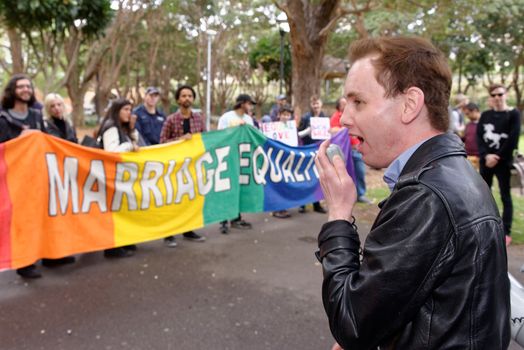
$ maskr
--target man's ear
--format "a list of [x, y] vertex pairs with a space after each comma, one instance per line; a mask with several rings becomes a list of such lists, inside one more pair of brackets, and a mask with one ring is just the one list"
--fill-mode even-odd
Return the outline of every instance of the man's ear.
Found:
[[401, 121], [405, 124], [408, 124], [414, 121], [419, 115], [424, 105], [424, 93], [420, 88], [416, 87], [409, 87], [404, 94], [404, 102]]

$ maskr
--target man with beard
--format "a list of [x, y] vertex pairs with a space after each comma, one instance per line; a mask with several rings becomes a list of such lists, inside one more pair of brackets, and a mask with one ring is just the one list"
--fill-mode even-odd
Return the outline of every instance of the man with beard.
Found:
[[[179, 110], [168, 117], [161, 131], [160, 138], [160, 142], [163, 143], [179, 140], [191, 140], [192, 134], [205, 132], [206, 130], [204, 119], [201, 114], [192, 110], [192, 106], [196, 95], [194, 89], [188, 85], [182, 85], [175, 91], [175, 97], [179, 106]], [[205, 238], [192, 231], [183, 233], [184, 238], [194, 241], [205, 241]], [[176, 247], [177, 244], [174, 236], [169, 236], [164, 239], [165, 243], [168, 247]]]
[[[35, 103], [34, 89], [32, 83], [28, 77], [21, 74], [17, 74], [12, 77], [5, 88], [1, 101], [2, 109], [0, 113], [0, 143], [7, 141], [29, 132], [36, 130], [45, 131], [43, 119], [41, 114], [38, 110], [28, 107]], [[37, 269], [36, 265], [32, 264], [31, 265], [17, 269], [17, 274], [24, 278], [28, 278], [32, 279], [41, 277], [41, 273]]]
[[144, 140], [146, 145], [155, 145], [160, 143], [160, 136], [162, 128], [166, 118], [162, 111], [158, 110], [157, 105], [160, 99], [160, 91], [155, 87], [147, 87], [144, 99], [144, 103], [136, 108], [133, 112], [137, 117], [136, 128]]
[[[252, 118], [250, 115], [256, 102], [248, 94], [241, 94], [237, 96], [235, 104], [232, 110], [225, 113], [219, 118], [217, 129], [219, 130], [246, 124], [254, 127], [254, 123]], [[231, 227], [239, 229], [251, 229], [252, 225], [241, 218], [240, 213], [237, 218], [231, 220]], [[223, 234], [228, 234], [229, 230], [227, 220], [221, 222], [220, 232]]]

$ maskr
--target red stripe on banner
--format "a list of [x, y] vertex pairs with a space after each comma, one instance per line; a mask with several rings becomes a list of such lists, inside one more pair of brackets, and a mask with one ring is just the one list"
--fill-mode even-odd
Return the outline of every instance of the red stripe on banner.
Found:
[[7, 165], [5, 159], [5, 144], [0, 144], [0, 269], [11, 268], [11, 242], [10, 231], [12, 215], [12, 204], [9, 195], [7, 179]]

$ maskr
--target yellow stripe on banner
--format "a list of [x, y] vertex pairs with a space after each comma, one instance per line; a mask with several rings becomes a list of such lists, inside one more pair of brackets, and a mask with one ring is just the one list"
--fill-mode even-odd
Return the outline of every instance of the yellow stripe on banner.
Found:
[[120, 167], [120, 175], [117, 167], [117, 174], [121, 179], [121, 183], [130, 183], [138, 168], [138, 177], [133, 186], [133, 191], [136, 195], [136, 202], [126, 194], [121, 196], [122, 209], [112, 214], [115, 226], [115, 246], [127, 245], [133, 242], [165, 237], [169, 235], [181, 233], [204, 226], [204, 197], [198, 193], [195, 161], [205, 153], [204, 145], [200, 134], [195, 134], [191, 140], [173, 143], [168, 147], [149, 147], [141, 149], [138, 153], [131, 152], [122, 154], [123, 163]]

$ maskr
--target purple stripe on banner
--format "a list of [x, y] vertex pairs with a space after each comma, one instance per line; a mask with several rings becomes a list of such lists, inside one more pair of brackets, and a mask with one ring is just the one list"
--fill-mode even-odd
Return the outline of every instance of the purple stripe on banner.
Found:
[[[266, 158], [268, 168], [265, 177], [266, 182], [264, 186], [264, 211], [274, 211], [292, 208], [318, 201], [324, 198], [318, 178], [318, 174], [313, 162], [314, 156], [318, 150], [318, 144], [314, 144], [300, 147], [291, 147], [277, 141], [268, 138], [263, 147]], [[349, 135], [347, 129], [343, 129], [332, 137], [332, 142], [340, 146], [346, 156], [348, 172], [355, 181], [355, 176], [353, 163], [351, 155], [351, 149]]]
[[342, 128], [339, 132], [332, 136], [331, 142], [340, 146], [345, 155], [347, 160], [346, 164], [346, 168], [348, 172], [356, 185], [356, 178], [352, 156], [352, 152], [348, 130], [347, 128]]

